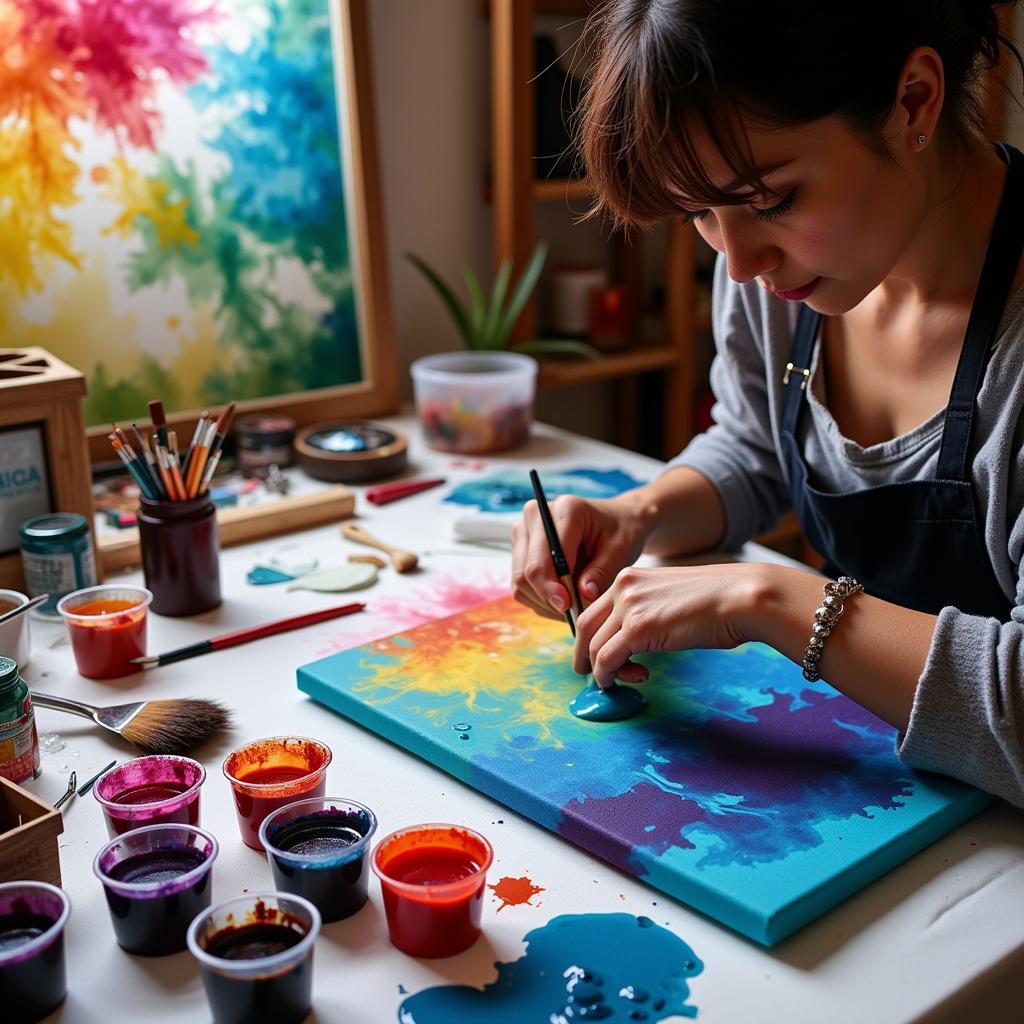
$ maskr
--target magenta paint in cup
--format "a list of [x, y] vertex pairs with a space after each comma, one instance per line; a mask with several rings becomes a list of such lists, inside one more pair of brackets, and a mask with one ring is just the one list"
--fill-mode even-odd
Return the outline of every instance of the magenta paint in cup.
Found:
[[200, 790], [206, 778], [205, 770], [199, 762], [180, 755], [146, 755], [128, 761], [111, 769], [96, 782], [93, 792], [104, 811], [109, 839], [139, 827], [165, 823], [198, 826], [200, 818]]
[[318, 911], [311, 902], [297, 895], [270, 892], [241, 896], [211, 908], [195, 918], [188, 930], [188, 948], [200, 965], [202, 977], [215, 1024], [255, 1024], [260, 1021], [276, 1024], [299, 1024], [308, 1016], [312, 1003], [313, 950], [322, 922]]
[[117, 837], [99, 851], [93, 865], [95, 873], [103, 885], [118, 944], [127, 951], [138, 955], [157, 956], [181, 952], [186, 948], [187, 930], [193, 919], [212, 904], [212, 867], [219, 850], [217, 840], [206, 831], [187, 825], [164, 825], [146, 826]]
[[5, 1024], [33, 1024], [41, 1020], [62, 1003], [66, 995], [66, 973], [63, 934], [71, 909], [70, 901], [62, 890], [48, 883], [33, 881], [17, 881], [0, 884], [0, 991], [2, 995], [2, 1018]]

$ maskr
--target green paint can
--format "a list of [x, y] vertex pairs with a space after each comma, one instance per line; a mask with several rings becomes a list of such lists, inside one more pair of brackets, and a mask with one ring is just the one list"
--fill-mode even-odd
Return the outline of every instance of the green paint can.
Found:
[[96, 565], [88, 523], [84, 516], [72, 513], [55, 513], [30, 518], [19, 527], [19, 538], [26, 589], [31, 596], [46, 593], [50, 597], [38, 610], [43, 613], [55, 616], [57, 603], [62, 596], [75, 590], [97, 585]]

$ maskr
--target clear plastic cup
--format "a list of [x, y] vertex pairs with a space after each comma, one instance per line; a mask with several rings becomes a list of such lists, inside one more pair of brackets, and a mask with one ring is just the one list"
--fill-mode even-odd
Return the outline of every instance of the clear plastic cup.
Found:
[[503, 451], [526, 443], [531, 425], [538, 367], [535, 359], [521, 353], [502, 351], [486, 352], [468, 351], [436, 354], [415, 360], [410, 367], [417, 411], [428, 445], [438, 450], [468, 454]]
[[70, 900], [61, 889], [48, 883], [35, 881], [0, 882], [0, 990], [5, 1024], [29, 1024], [45, 1017], [66, 999], [66, 972], [63, 933], [71, 911]]
[[212, 867], [220, 846], [211, 834], [189, 825], [152, 825], [118, 836], [99, 851], [93, 865], [94, 872], [103, 884], [117, 941], [122, 948], [137, 955], [158, 956], [181, 952], [186, 948], [186, 934], [191, 921], [212, 903]]
[[343, 798], [326, 797], [297, 801], [277, 810], [264, 820], [259, 831], [259, 838], [266, 851], [276, 886], [279, 890], [303, 896], [317, 907], [325, 923], [341, 920], [357, 913], [367, 901], [369, 872], [365, 855], [369, 842], [376, 830], [377, 820], [372, 811], [360, 803]]
[[145, 656], [148, 610], [153, 595], [147, 588], [127, 585], [101, 585], [74, 591], [60, 599], [56, 609], [67, 625], [77, 668], [80, 674], [89, 678], [106, 679], [128, 675], [143, 670], [131, 660]]
[[304, 798], [323, 797], [326, 792], [326, 773], [333, 756], [328, 745], [306, 737], [288, 736], [256, 740], [234, 750], [223, 761], [223, 771], [232, 788], [242, 841], [248, 846], [259, 851], [263, 850], [259, 837], [260, 826], [268, 815], [282, 806]]
[[200, 965], [202, 977], [215, 1024], [241, 1024], [248, 1021], [272, 1021], [276, 1024], [299, 1024], [311, 1010], [312, 994], [313, 949], [322, 921], [315, 906], [300, 896], [270, 892], [237, 897], [198, 914], [188, 930], [188, 948]]
[[474, 943], [480, 934], [486, 873], [493, 860], [493, 849], [485, 837], [471, 829], [451, 824], [434, 823], [412, 826], [392, 832], [378, 843], [373, 852], [372, 867], [380, 879], [390, 939], [397, 948], [413, 956], [427, 958], [446, 957], [463, 951]]
[[144, 755], [130, 760], [110, 769], [96, 781], [93, 792], [104, 813], [109, 838], [145, 826], [159, 824], [184, 824], [198, 826], [200, 822], [200, 790], [206, 778], [205, 768], [198, 761], [179, 755]]

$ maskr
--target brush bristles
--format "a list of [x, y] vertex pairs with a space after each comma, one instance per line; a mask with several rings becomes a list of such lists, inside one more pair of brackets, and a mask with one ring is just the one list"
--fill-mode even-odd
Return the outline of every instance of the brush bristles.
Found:
[[124, 738], [146, 754], [181, 754], [199, 746], [230, 725], [231, 713], [223, 704], [205, 699], [151, 700], [120, 730]]

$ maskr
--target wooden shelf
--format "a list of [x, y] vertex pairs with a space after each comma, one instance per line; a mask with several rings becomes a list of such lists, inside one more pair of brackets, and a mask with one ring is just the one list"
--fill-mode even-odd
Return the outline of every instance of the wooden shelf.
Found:
[[[593, 190], [586, 180], [576, 179], [549, 179], [534, 181], [532, 187], [533, 198], [535, 202], [563, 202], [574, 200], [590, 198]], [[489, 203], [493, 202], [493, 185], [489, 180], [484, 182], [483, 189], [484, 200]]]
[[538, 379], [538, 385], [543, 391], [594, 382], [638, 375], [672, 366], [678, 359], [678, 354], [671, 346], [662, 344], [638, 346], [605, 355], [601, 360], [584, 359], [574, 360], [551, 358], [538, 360], [540, 367]]

